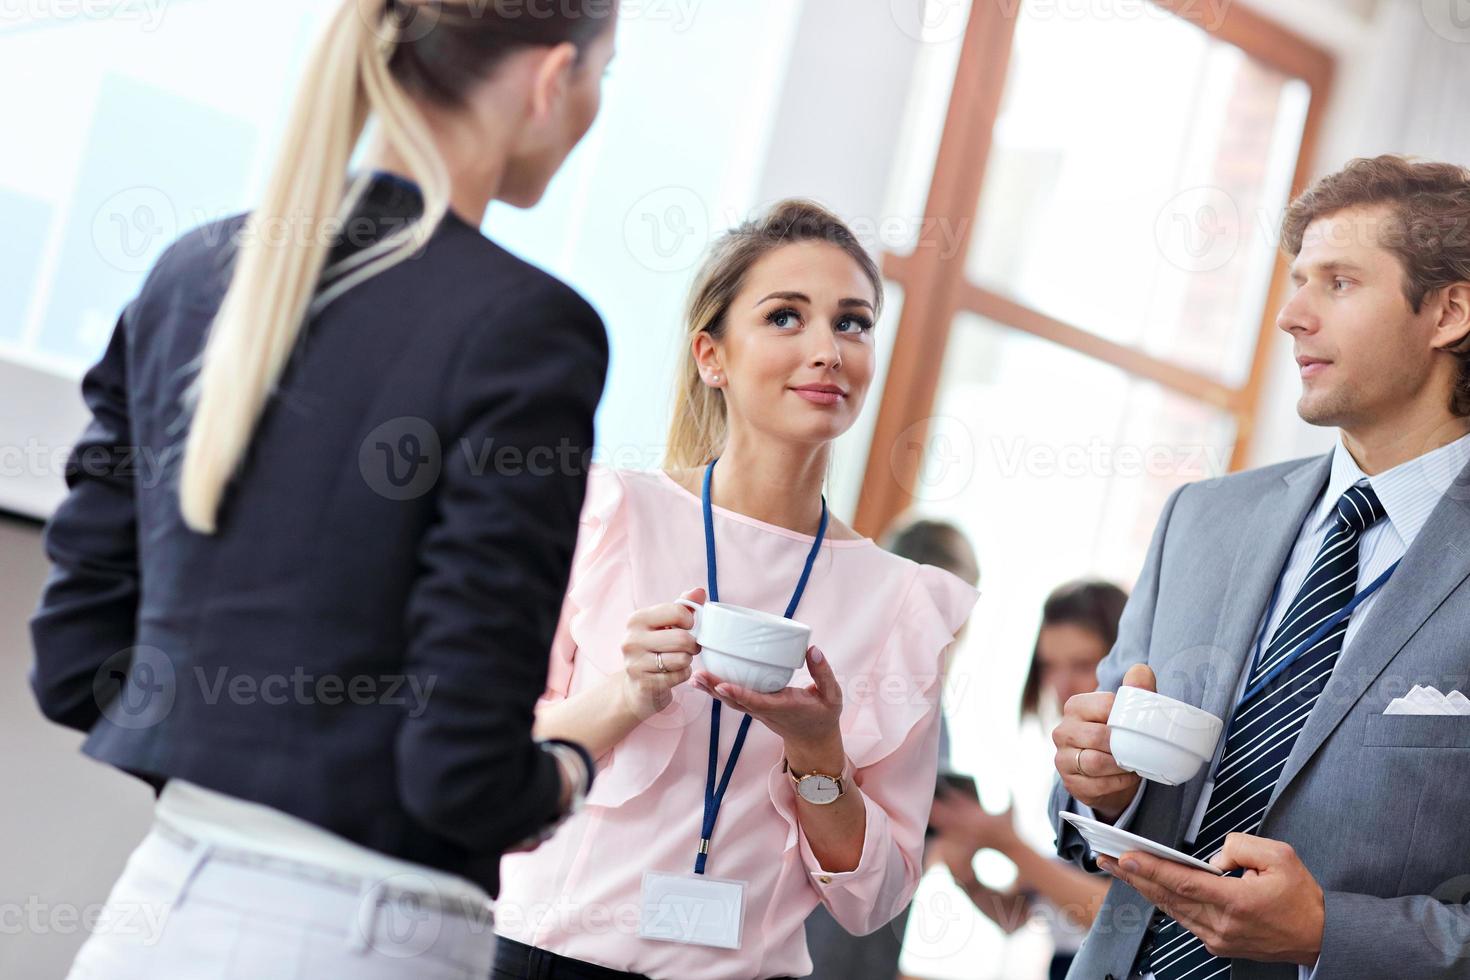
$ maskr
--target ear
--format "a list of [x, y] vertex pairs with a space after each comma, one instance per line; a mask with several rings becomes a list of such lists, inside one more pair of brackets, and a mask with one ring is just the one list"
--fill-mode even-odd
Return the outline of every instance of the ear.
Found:
[[702, 376], [707, 378], [713, 374], [721, 375], [722, 379], [725, 374], [722, 353], [717, 341], [705, 330], [701, 330], [696, 333], [691, 342], [691, 352]]
[[1449, 285], [1442, 290], [1440, 298], [1441, 310], [1431, 342], [1434, 348], [1442, 350], [1456, 350], [1470, 335], [1470, 282], [1460, 282]]
[[572, 73], [576, 65], [578, 54], [577, 46], [569, 42], [563, 42], [547, 49], [542, 53], [533, 70], [530, 107], [533, 119], [539, 122], [547, 120], [565, 97]]

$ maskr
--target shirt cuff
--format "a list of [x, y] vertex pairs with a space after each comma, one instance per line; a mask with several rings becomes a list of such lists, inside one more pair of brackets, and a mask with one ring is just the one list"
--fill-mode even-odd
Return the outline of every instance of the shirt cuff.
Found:
[[[1116, 821], [1110, 825], [1120, 830], [1127, 830], [1140, 804], [1142, 796], [1147, 785], [1146, 781], [1140, 781], [1140, 784], [1129, 804]], [[1070, 802], [1070, 811], [1090, 819], [1098, 819], [1093, 809], [1071, 797]]]
[[860, 793], [864, 811], [863, 846], [858, 854], [857, 865], [850, 871], [828, 871], [813, 853], [797, 812], [797, 791], [779, 764], [770, 771], [770, 799], [789, 825], [786, 847], [794, 848], [814, 892], [843, 929], [858, 936], [872, 932], [894, 916], [913, 892], [909, 883], [906, 864], [895, 843], [893, 818], [867, 793]]
[[[791, 826], [802, 861], [814, 885], [821, 890], [831, 887], [841, 887], [851, 883], [852, 879], [864, 876], [876, 868], [879, 862], [879, 849], [888, 836], [888, 814], [867, 794], [861, 794], [866, 813], [863, 844], [856, 867], [848, 871], [831, 871], [823, 868], [811, 848], [797, 814], [797, 795], [789, 775], [780, 763], [772, 769], [769, 780], [771, 796], [778, 810]], [[856, 787], [856, 771], [849, 764], [852, 780], [846, 790], [850, 791]]]
[[867, 795], [863, 794], [862, 798], [866, 812], [863, 844], [856, 867], [848, 871], [831, 871], [824, 869], [810, 847], [805, 832], [798, 821], [798, 849], [809, 875], [820, 891], [830, 888], [850, 886], [855, 878], [865, 877], [877, 867], [879, 843], [888, 837], [887, 829], [888, 815]]

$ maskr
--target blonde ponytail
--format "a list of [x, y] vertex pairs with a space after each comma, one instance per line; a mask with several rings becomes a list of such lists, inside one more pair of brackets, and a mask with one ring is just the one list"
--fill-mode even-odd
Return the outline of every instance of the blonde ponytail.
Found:
[[423, 194], [423, 215], [356, 257], [355, 271], [332, 285], [332, 297], [417, 252], [447, 211], [450, 188], [447, 170], [420, 112], [387, 68], [400, 23], [387, 10], [390, 0], [344, 0], [312, 55], [297, 92], [284, 137], [259, 206], [246, 218], [231, 280], [200, 355], [198, 374], [183, 397], [190, 420], [179, 480], [180, 510], [187, 526], [199, 533], [214, 534], [225, 488], [242, 463], [259, 420], [314, 307], [312, 301], [332, 244], [327, 222], [345, 220], [367, 186], [368, 175], [361, 176], [344, 192], [347, 168], [370, 116], [378, 121], [382, 143], [395, 149]]

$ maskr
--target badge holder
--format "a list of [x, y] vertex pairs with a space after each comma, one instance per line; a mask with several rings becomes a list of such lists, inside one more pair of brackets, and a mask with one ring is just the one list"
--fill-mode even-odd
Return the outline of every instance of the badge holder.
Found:
[[746, 883], [742, 881], [709, 878], [701, 874], [681, 874], [649, 871], [644, 874], [642, 885], [642, 910], [639, 935], [646, 939], [731, 949], [740, 948], [743, 921], [743, 899]]
[[[639, 936], [645, 939], [729, 949], [740, 948], [743, 922], [744, 881], [710, 878], [704, 874], [716, 818], [752, 721], [749, 715], [744, 716], [722, 774], [716, 786], [720, 723], [722, 703], [716, 699], [712, 706], [707, 777], [701, 837], [693, 873], [645, 872], [642, 882]], [[718, 602], [718, 591], [710, 488], [715, 460], [706, 468], [703, 491], [704, 526], [706, 542], [709, 601]], [[828, 520], [826, 503], [823, 497], [821, 522], [803, 571], [784, 616], [790, 618], [799, 603], [824, 538]]]

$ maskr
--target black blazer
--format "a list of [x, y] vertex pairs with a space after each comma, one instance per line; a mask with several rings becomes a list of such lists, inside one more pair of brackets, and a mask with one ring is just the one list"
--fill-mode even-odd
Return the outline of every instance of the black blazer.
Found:
[[[36, 654], [31, 685], [46, 717], [89, 733], [83, 751], [160, 786], [172, 776], [290, 813], [383, 853], [459, 873], [496, 893], [501, 852], [555, 818], [560, 785], [555, 764], [530, 738], [534, 703], [544, 689], [550, 648], [570, 569], [609, 347], [600, 317], [574, 290], [499, 247], [451, 213], [416, 256], [342, 293], [312, 317], [222, 506], [216, 535], [198, 535], [181, 523], [176, 487], [185, 426], [179, 399], [227, 282], [229, 243], [243, 228], [244, 214], [199, 227], [168, 247], [122, 315], [103, 358], [85, 374], [81, 391], [94, 416], [68, 460], [68, 494], [43, 533], [53, 570], [30, 625]], [[381, 237], [420, 206], [414, 185], [378, 174], [321, 281], [340, 282], [346, 256]]]

